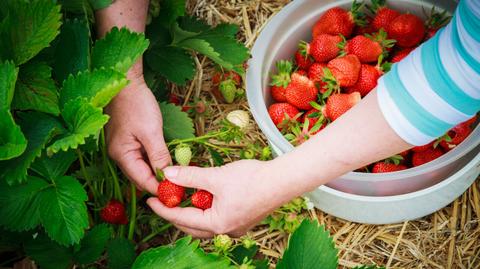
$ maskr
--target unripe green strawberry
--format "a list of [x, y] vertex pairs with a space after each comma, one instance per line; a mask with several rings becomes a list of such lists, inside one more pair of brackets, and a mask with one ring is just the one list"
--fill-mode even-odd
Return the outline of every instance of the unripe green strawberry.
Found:
[[184, 166], [188, 166], [192, 157], [192, 153], [190, 147], [187, 145], [180, 145], [175, 148], [175, 152], [174, 153], [175, 159], [179, 165]]
[[231, 79], [227, 79], [229, 80], [222, 81], [219, 85], [219, 89], [222, 95], [227, 103], [233, 103], [234, 100], [237, 92], [237, 88], [234, 81]]
[[241, 128], [242, 129], [248, 127], [249, 123], [249, 113], [243, 110], [234, 110], [227, 114], [227, 120], [233, 124]]
[[214, 237], [213, 241], [215, 249], [220, 252], [225, 252], [229, 250], [233, 243], [231, 238], [227, 235], [222, 234]]

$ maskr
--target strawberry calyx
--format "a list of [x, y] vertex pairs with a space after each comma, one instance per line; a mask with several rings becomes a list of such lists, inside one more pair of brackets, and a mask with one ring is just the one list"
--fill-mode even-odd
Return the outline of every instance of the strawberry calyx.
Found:
[[346, 50], [347, 50], [347, 44], [348, 42], [344, 35], [339, 34], [342, 39], [342, 41], [337, 44], [337, 46], [340, 50], [338, 56], [338, 57], [342, 57], [348, 54]]
[[274, 86], [287, 87], [290, 82], [291, 78], [291, 74], [293, 69], [293, 66], [291, 62], [286, 60], [281, 60], [276, 63], [277, 70], [277, 74], [273, 75], [271, 81], [272, 79], [271, 85]]
[[372, 14], [376, 14], [380, 8], [382, 8], [386, 6], [386, 0], [371, 0], [371, 4], [370, 5], [366, 5], [366, 7]]
[[163, 170], [162, 170], [159, 168], [157, 168], [156, 171], [156, 176], [155, 176], [158, 182], [160, 182], [166, 179], [165, 175], [164, 174]]
[[433, 148], [437, 148], [439, 144], [443, 141], [448, 142], [446, 143], [451, 142], [452, 142], [452, 139], [448, 133], [448, 132], [446, 133], [442, 136], [436, 139], [434, 143], [433, 144]]
[[354, 23], [359, 26], [366, 26], [368, 22], [366, 18], [366, 14], [361, 11], [363, 8], [365, 4], [362, 2], [361, 3], [354, 0], [353, 2], [349, 13]]
[[299, 45], [298, 46], [298, 50], [301, 55], [305, 57], [306, 60], [309, 55], [309, 44], [305, 41], [300, 41]]
[[449, 16], [446, 10], [442, 12], [437, 12], [433, 6], [432, 8], [425, 23], [426, 28], [435, 30], [440, 28], [444, 26], [451, 20], [452, 16]]
[[334, 93], [340, 93], [341, 90], [340, 85], [337, 80], [334, 76], [330, 69], [326, 67], [327, 68], [323, 68], [324, 76], [322, 80], [325, 84], [326, 91], [322, 94], [321, 100], [323, 101], [328, 98], [328, 97]]
[[381, 46], [385, 59], [388, 55], [388, 49], [392, 48], [395, 44], [397, 40], [392, 39], [388, 39], [387, 34], [387, 33], [384, 29], [380, 29], [378, 32], [373, 34], [374, 35], [369, 34], [365, 34], [366, 37], [378, 43]]
[[303, 113], [301, 112], [292, 117], [291, 117], [286, 113], [285, 112], [283, 121], [278, 124], [277, 127], [282, 131], [288, 132], [290, 129], [298, 123], [298, 119], [302, 116]]
[[384, 162], [388, 164], [388, 163], [392, 163], [396, 165], [399, 165], [404, 159], [401, 155], [397, 154], [395, 155], [394, 155], [384, 160]]

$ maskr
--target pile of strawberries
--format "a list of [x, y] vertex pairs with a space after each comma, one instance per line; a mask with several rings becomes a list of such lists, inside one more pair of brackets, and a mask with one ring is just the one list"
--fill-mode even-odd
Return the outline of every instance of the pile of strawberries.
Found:
[[[425, 22], [414, 14], [402, 13], [387, 7], [386, 0], [372, 0], [370, 6], [354, 1], [350, 11], [337, 7], [329, 9], [318, 19], [312, 30], [312, 38], [310, 42], [301, 41], [294, 57], [294, 62], [282, 60], [276, 63], [277, 71], [271, 77], [271, 96], [275, 102], [267, 109], [273, 122], [290, 142], [295, 145], [300, 144], [338, 118], [355, 105], [372, 90], [377, 86], [377, 80], [385, 73], [389, 71], [392, 64], [400, 61], [419, 45], [433, 36], [437, 30], [446, 24], [450, 19], [445, 12], [439, 14], [432, 9], [429, 19]], [[379, 173], [398, 171], [423, 164], [439, 157], [463, 141], [471, 132], [474, 119], [455, 127], [440, 139], [422, 147], [418, 147], [385, 160], [366, 167], [360, 171]], [[364, 8], [368, 10], [369, 15], [364, 12]]]

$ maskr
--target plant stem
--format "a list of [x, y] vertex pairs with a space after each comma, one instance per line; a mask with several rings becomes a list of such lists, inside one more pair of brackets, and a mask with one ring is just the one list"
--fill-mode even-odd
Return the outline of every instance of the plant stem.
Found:
[[123, 203], [123, 198], [121, 192], [120, 184], [119, 179], [116, 172], [113, 167], [108, 158], [107, 161], [107, 165], [111, 173], [114, 184], [114, 198]]
[[222, 132], [215, 132], [208, 134], [206, 134], [202, 136], [189, 138], [185, 139], [175, 140], [172, 141], [167, 144], [168, 147], [179, 144], [183, 143], [194, 142], [199, 142], [199, 144], [201, 140], [203, 140], [216, 137], [221, 135], [226, 134], [232, 130], [230, 129], [227, 130]]
[[85, 179], [87, 185], [93, 194], [94, 198], [95, 203], [96, 202], [97, 196], [96, 190], [92, 185], [92, 181], [86, 170], [82, 152], [81, 153], [80, 149], [77, 149], [76, 151], [79, 161], [82, 173]]
[[168, 229], [173, 225], [171, 223], [167, 223], [161, 227], [156, 231], [148, 235], [142, 239], [141, 243], [145, 243], [149, 241], [159, 234]]
[[128, 239], [131, 240], [133, 240], [136, 222], [136, 204], [137, 200], [136, 193], [136, 186], [132, 183], [130, 183], [131, 195], [131, 199], [130, 197], [131, 203], [130, 221], [129, 226]]

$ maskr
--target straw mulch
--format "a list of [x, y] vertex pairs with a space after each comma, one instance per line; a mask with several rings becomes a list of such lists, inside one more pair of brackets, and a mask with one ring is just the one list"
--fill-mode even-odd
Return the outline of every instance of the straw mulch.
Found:
[[[449, 206], [434, 214], [421, 219], [394, 225], [367, 225], [352, 223], [326, 214], [318, 210], [309, 212], [312, 217], [325, 224], [333, 236], [340, 251], [339, 258], [342, 267], [350, 268], [360, 264], [370, 264], [374, 263], [391, 268], [480, 268], [480, 204], [479, 199], [480, 179], [462, 196]], [[234, 23], [241, 27], [239, 37], [248, 47], [252, 46], [256, 38], [270, 18], [289, 2], [284, 0], [272, 1], [246, 0], [213, 1], [200, 0], [188, 2], [188, 7], [190, 14], [198, 16], [213, 25], [223, 22]], [[208, 117], [197, 118], [196, 124], [198, 135], [210, 129], [232, 109], [249, 109], [246, 101], [230, 105], [220, 104], [211, 93], [210, 79], [214, 69], [212, 64], [202, 56], [196, 56], [197, 76], [186, 88], [173, 88], [173, 91], [186, 98], [185, 103], [197, 96], [210, 102], [213, 113]], [[280, 232], [269, 233], [267, 228], [260, 226], [252, 231], [255, 239], [261, 244], [261, 252], [274, 262], [280, 257], [286, 245], [288, 235]], [[255, 125], [255, 131], [249, 132], [249, 139], [265, 144], [265, 139]], [[175, 231], [172, 238], [176, 238], [179, 234]]]

